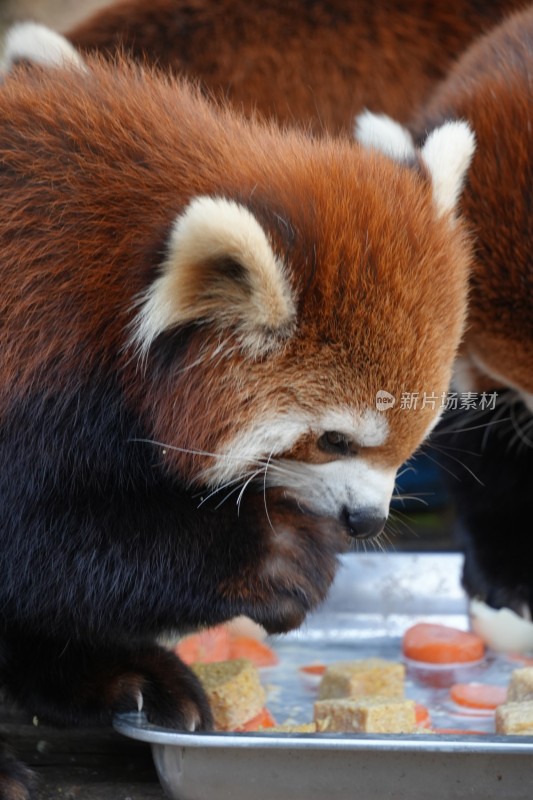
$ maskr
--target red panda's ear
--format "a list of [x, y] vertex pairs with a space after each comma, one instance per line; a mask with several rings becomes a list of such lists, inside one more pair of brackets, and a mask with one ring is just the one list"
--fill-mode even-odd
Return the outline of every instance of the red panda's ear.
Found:
[[420, 159], [428, 171], [432, 184], [434, 202], [439, 216], [450, 214], [455, 210], [475, 148], [475, 137], [468, 124], [462, 121], [448, 122], [432, 131], [421, 149], [417, 149], [409, 131], [385, 115], [377, 115], [367, 111], [356, 117], [354, 133], [357, 140], [365, 147], [377, 149], [399, 163], [414, 164]]
[[463, 186], [475, 149], [475, 136], [467, 123], [462, 121], [452, 121], [444, 124], [430, 133], [420, 152], [421, 157], [431, 176], [434, 201], [440, 216], [455, 211]]
[[403, 163], [408, 163], [416, 160], [417, 154], [414, 142], [408, 130], [391, 118], [383, 114], [376, 114], [368, 111], [364, 111], [356, 117], [354, 127], [354, 135], [357, 141], [366, 148], [378, 150], [395, 161]]
[[227, 199], [203, 196], [193, 199], [173, 223], [167, 247], [167, 255], [160, 274], [141, 299], [141, 308], [135, 323], [134, 340], [141, 353], [146, 353], [154, 339], [165, 330], [191, 323], [207, 322], [219, 329], [233, 328], [244, 349], [253, 356], [261, 355], [271, 350], [292, 332], [296, 315], [294, 294], [283, 263], [275, 254], [266, 233], [252, 213], [242, 205]]
[[58, 67], [70, 64], [83, 70], [85, 66], [82, 58], [72, 45], [65, 37], [41, 24], [30, 22], [14, 24], [7, 32], [5, 36], [2, 59], [0, 65], [1, 73], [8, 73], [17, 63], [26, 62], [47, 67]]

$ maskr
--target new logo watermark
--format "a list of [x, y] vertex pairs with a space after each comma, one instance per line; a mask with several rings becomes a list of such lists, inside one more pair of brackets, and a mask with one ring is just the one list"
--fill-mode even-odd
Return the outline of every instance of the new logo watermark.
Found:
[[396, 398], [390, 393], [384, 390], [379, 390], [376, 395], [376, 406], [377, 410], [382, 411], [388, 410], [394, 406], [396, 402]]

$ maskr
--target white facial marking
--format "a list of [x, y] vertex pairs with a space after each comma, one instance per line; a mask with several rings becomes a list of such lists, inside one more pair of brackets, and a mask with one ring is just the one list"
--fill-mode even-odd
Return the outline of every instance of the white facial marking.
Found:
[[374, 447], [384, 444], [389, 432], [389, 426], [385, 415], [375, 410], [368, 408], [359, 413], [353, 412], [347, 409], [335, 409], [325, 412], [319, 419], [315, 431], [336, 431], [354, 439], [359, 447]]
[[310, 422], [303, 414], [292, 414], [286, 413], [258, 422], [237, 436], [221, 450], [213, 465], [205, 471], [203, 477], [209, 485], [217, 486], [239, 475], [249, 466], [253, 467], [261, 459], [265, 459], [290, 449], [309, 430]]
[[[338, 517], [344, 508], [354, 511], [361, 510], [371, 510], [377, 516], [387, 517], [395, 482], [396, 470], [373, 467], [364, 457], [357, 457], [341, 459], [323, 464], [309, 464], [284, 460], [275, 462], [273, 469], [267, 471], [266, 486], [284, 486], [301, 499], [302, 503], [317, 513], [326, 516]], [[283, 468], [278, 475], [276, 468], [277, 464]]]
[[416, 155], [416, 150], [410, 133], [398, 123], [386, 115], [365, 111], [356, 117], [354, 132], [355, 137], [364, 147], [376, 149], [392, 159], [401, 163], [411, 161]]
[[59, 67], [71, 64], [85, 71], [86, 67], [81, 57], [68, 40], [56, 32], [40, 24], [29, 22], [15, 24], [6, 34], [4, 45], [4, 51], [0, 69], [4, 72], [8, 72], [17, 61], [25, 60], [42, 66]]
[[248, 463], [251, 467], [260, 460], [278, 455], [291, 449], [300, 438], [311, 431], [318, 437], [326, 431], [337, 431], [353, 439], [356, 445], [363, 447], [374, 447], [385, 443], [389, 431], [388, 423], [384, 415], [372, 409], [366, 409], [361, 413], [343, 406], [336, 409], [331, 409], [318, 416], [300, 411], [283, 413], [260, 421], [238, 435], [222, 449], [213, 466], [208, 469], [203, 477], [212, 485], [220, 484], [241, 473]]

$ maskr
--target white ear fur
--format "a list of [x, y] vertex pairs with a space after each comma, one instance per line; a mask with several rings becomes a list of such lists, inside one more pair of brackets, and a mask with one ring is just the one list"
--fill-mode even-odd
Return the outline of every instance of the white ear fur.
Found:
[[443, 215], [453, 211], [457, 204], [475, 149], [475, 136], [467, 123], [462, 121], [447, 122], [430, 133], [421, 151], [421, 156], [431, 176], [433, 188], [433, 196], [439, 215]]
[[354, 133], [357, 140], [364, 146], [376, 149], [399, 163], [408, 163], [420, 156], [431, 177], [434, 201], [439, 216], [452, 212], [456, 207], [462, 188], [466, 174], [471, 162], [475, 148], [475, 136], [467, 123], [462, 121], [447, 122], [430, 134], [421, 150], [417, 151], [409, 131], [385, 115], [378, 115], [365, 111], [356, 118]]
[[401, 162], [407, 162], [413, 160], [416, 156], [416, 149], [410, 133], [401, 125], [384, 114], [375, 114], [369, 111], [365, 111], [356, 117], [354, 128], [354, 135], [358, 142], [368, 148], [376, 149], [394, 160]]
[[168, 254], [162, 266], [162, 272], [141, 299], [141, 310], [135, 322], [133, 341], [144, 355], [156, 337], [167, 329], [193, 322], [208, 321], [221, 329], [231, 326], [236, 330], [243, 346], [255, 357], [273, 348], [279, 340], [291, 334], [296, 314], [293, 293], [287, 278], [284, 265], [275, 255], [265, 232], [251, 212], [240, 204], [221, 198], [203, 196], [193, 199], [182, 214], [174, 221], [168, 243]]
[[58, 33], [40, 24], [29, 22], [16, 24], [7, 31], [4, 42], [4, 49], [0, 69], [6, 74], [19, 61], [25, 60], [43, 66], [57, 67], [71, 64], [85, 71], [85, 66], [82, 58], [68, 40]]

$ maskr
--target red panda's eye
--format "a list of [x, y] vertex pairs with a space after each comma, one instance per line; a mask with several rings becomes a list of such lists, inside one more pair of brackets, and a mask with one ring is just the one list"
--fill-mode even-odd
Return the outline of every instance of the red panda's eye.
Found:
[[335, 431], [327, 431], [318, 439], [317, 444], [322, 451], [338, 455], [343, 455], [354, 454], [356, 450], [354, 443], [345, 434]]

